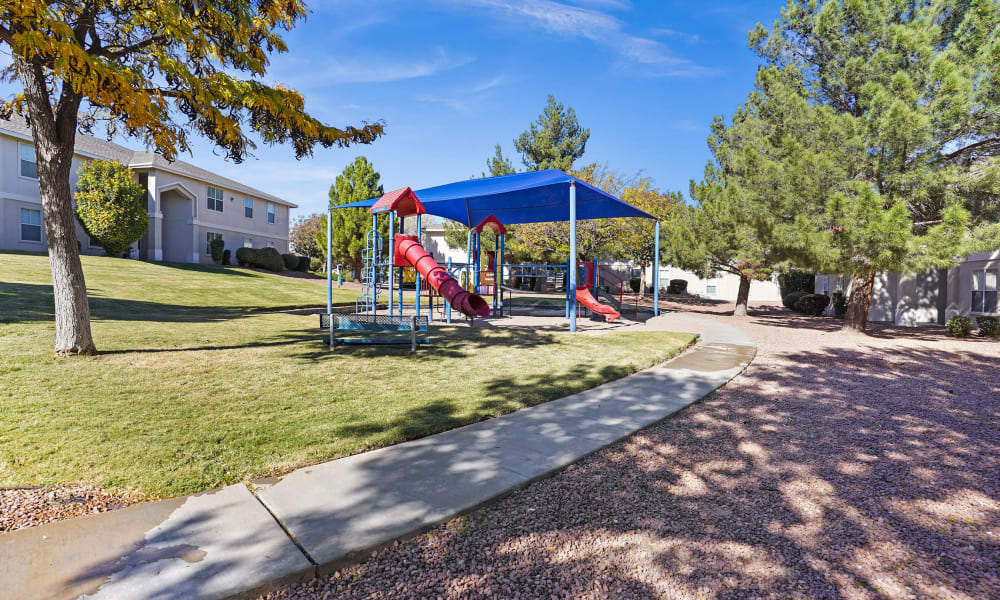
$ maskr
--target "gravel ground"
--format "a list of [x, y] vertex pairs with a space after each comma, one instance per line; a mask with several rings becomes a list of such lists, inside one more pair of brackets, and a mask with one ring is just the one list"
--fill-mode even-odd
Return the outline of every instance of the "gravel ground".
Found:
[[773, 306], [755, 307], [747, 321], [721, 316], [726, 307], [705, 301], [678, 307], [696, 315], [728, 320], [748, 332], [758, 344], [758, 356], [746, 372], [696, 405], [491, 506], [373, 555], [363, 564], [261, 597], [275, 598], [724, 598], [935, 599], [972, 600], [1000, 598], [1000, 342], [981, 340], [951, 341], [939, 331], [875, 327], [869, 336], [842, 334], [833, 319], [800, 317]]
[[116, 509], [140, 500], [118, 492], [112, 492], [96, 487], [84, 485], [67, 486], [16, 488], [0, 488], [0, 532], [11, 531], [73, 517]]

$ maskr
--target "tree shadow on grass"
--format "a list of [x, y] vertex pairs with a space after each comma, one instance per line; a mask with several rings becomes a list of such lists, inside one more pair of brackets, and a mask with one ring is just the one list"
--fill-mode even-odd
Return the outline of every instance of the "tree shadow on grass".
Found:
[[[131, 300], [103, 297], [94, 292], [89, 292], [89, 303], [92, 319], [97, 320], [164, 322], [181, 323], [205, 323], [231, 320], [260, 314], [265, 311], [257, 306], [222, 306], [204, 307], [139, 300]], [[39, 322], [54, 322], [54, 304], [52, 288], [48, 285], [0, 282], [0, 323]], [[265, 309], [272, 311], [280, 309], [276, 307]]]
[[[1000, 359], [980, 346], [960, 352], [902, 345], [877, 349], [830, 348], [788, 353], [761, 367], [752, 366], [738, 379], [671, 418], [587, 458], [556, 477], [535, 484], [413, 543], [392, 547], [332, 580], [335, 589], [359, 598], [391, 593], [398, 579], [387, 575], [395, 565], [407, 564], [407, 573], [433, 577], [420, 592], [428, 596], [465, 597], [455, 590], [515, 590], [527, 598], [552, 594], [548, 581], [558, 582], [561, 597], [868, 598], [992, 598], [999, 586], [1000, 544], [994, 534], [1000, 527]], [[508, 383], [497, 382], [497, 395], [511, 391]], [[460, 460], [441, 472], [460, 472]], [[432, 456], [434, 447], [414, 450]]]

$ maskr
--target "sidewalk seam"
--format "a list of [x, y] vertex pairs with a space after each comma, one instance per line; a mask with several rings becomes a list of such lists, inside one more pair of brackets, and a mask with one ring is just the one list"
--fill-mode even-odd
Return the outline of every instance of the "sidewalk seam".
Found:
[[251, 494], [263, 508], [274, 520], [288, 538], [310, 563], [315, 568], [319, 566], [316, 560], [308, 553], [304, 547], [288, 528], [285, 524], [267, 505], [258, 495], [255, 487], [251, 482], [247, 481], [245, 485]]

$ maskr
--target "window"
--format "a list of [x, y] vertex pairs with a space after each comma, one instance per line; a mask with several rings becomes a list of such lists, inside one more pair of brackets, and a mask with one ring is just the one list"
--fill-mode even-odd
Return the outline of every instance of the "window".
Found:
[[987, 269], [973, 272], [972, 299], [971, 312], [978, 313], [992, 314], [997, 312], [998, 306], [998, 270], [995, 269], [991, 270]]
[[250, 198], [245, 198], [244, 206], [245, 218], [253, 218], [253, 200]]
[[713, 278], [706, 281], [706, 295], [715, 295], [717, 290], [717, 280]]
[[211, 255], [210, 245], [213, 240], [217, 239], [222, 240], [223, 238], [222, 233], [208, 232], [207, 233], [206, 255]]
[[38, 179], [36, 159], [34, 147], [29, 144], [19, 143], [19, 164], [20, 162], [19, 172], [21, 176], [34, 179]]
[[271, 248], [275, 248], [274, 243], [273, 241], [269, 241], [266, 243], [266, 247]]
[[219, 212], [223, 212], [224, 205], [223, 203], [224, 199], [223, 190], [209, 186], [208, 189], [208, 202], [207, 209]]
[[276, 221], [276, 211], [274, 203], [267, 203], [267, 224], [274, 224]]
[[830, 276], [820, 276], [821, 284], [821, 289], [820, 294], [830, 296]]
[[26, 241], [41, 242], [41, 210], [21, 208], [20, 213], [20, 232], [22, 241]]
[[243, 247], [248, 248], [253, 248], [253, 242], [251, 238], [244, 238], [243, 241]]

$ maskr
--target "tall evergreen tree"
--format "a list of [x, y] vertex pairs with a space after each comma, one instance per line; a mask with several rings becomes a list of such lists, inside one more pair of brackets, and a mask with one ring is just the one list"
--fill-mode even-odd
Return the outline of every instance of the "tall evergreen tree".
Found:
[[0, 117], [9, 118], [13, 112], [29, 119], [37, 157], [40, 194], [53, 282], [57, 354], [90, 354], [96, 351], [90, 328], [90, 311], [74, 225], [70, 179], [77, 130], [88, 132], [100, 120], [110, 136], [118, 134], [136, 136], [168, 159], [188, 150], [191, 133], [202, 134], [223, 150], [228, 158], [238, 162], [254, 149], [251, 129], [267, 144], [291, 142], [297, 157], [308, 156], [316, 143], [326, 147], [370, 142], [383, 133], [382, 123], [339, 129], [324, 124], [304, 112], [304, 98], [292, 89], [264, 84], [271, 53], [287, 51], [280, 32], [292, 29], [307, 12], [302, 0], [203, 1], [199, 2], [82, 0], [71, 2], [26, 0], [4, 3], [0, 11], [0, 45], [7, 45], [12, 62], [0, 71], [0, 79], [21, 81], [22, 92], [0, 102]]
[[500, 176], [514, 174], [516, 171], [510, 159], [504, 156], [500, 144], [496, 144], [494, 156], [487, 160], [488, 175], [484, 173], [483, 177], [490, 176]]
[[[789, 187], [801, 187], [795, 179], [821, 164], [832, 164], [841, 175], [831, 189], [816, 188], [801, 196], [794, 206], [774, 206], [771, 213], [781, 218], [777, 248], [804, 267], [853, 275], [845, 329], [865, 330], [876, 273], [883, 270], [909, 271], [954, 265], [960, 255], [970, 250], [969, 240], [983, 241], [998, 230], [987, 220], [996, 214], [1000, 168], [1000, 69], [1000, 4], [993, 0], [873, 0], [869, 2], [790, 0], [770, 31], [759, 25], [749, 34], [750, 45], [768, 65], [758, 76], [799, 80], [792, 101], [800, 95], [813, 106], [810, 122], [796, 132], [787, 131], [783, 142], [793, 146], [812, 129], [823, 128], [836, 135], [837, 149], [826, 143], [805, 153], [813, 158], [798, 166], [787, 156], [773, 159]], [[786, 99], [777, 94], [766, 97], [765, 108], [780, 106]], [[823, 181], [822, 175], [812, 175], [807, 181]]]
[[[347, 208], [330, 211], [333, 235], [330, 244], [334, 261], [340, 260], [351, 264], [354, 280], [359, 279], [362, 265], [362, 253], [365, 247], [368, 234], [372, 227], [372, 216], [366, 208]], [[379, 197], [385, 193], [380, 182], [380, 175], [364, 156], [358, 156], [352, 163], [346, 166], [329, 190], [330, 205], [331, 207]], [[317, 243], [325, 255], [326, 251], [327, 224], [325, 220], [317, 235]], [[385, 239], [388, 234], [388, 218], [382, 214], [377, 222], [380, 235]]]
[[522, 156], [522, 161], [528, 171], [548, 169], [557, 169], [568, 171], [572, 169], [575, 161], [583, 155], [591, 130], [580, 126], [573, 107], [565, 107], [549, 94], [547, 105], [536, 121], [514, 141], [515, 148]]

